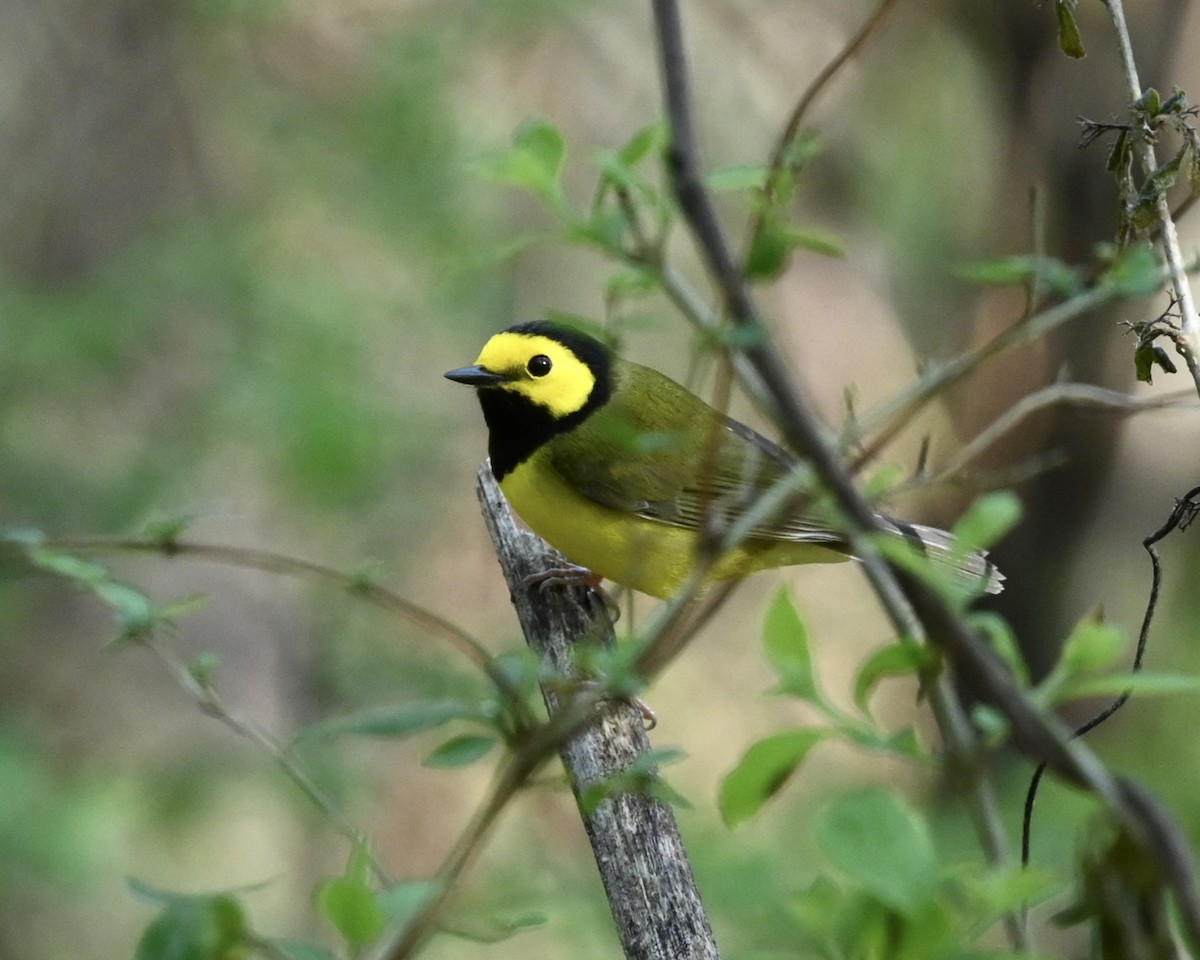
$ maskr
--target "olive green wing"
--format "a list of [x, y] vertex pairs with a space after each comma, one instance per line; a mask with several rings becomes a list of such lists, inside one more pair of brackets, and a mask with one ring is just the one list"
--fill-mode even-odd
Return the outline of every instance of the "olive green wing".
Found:
[[[579, 493], [605, 506], [660, 523], [697, 530], [706, 525], [725, 526], [736, 522], [764, 491], [804, 469], [802, 461], [743, 424], [719, 414], [680, 385], [651, 369], [623, 361], [613, 399], [579, 426], [553, 439], [548, 445], [552, 464]], [[784, 502], [776, 516], [752, 529], [749, 540], [825, 544], [834, 549], [847, 549], [845, 538], [820, 519], [802, 478], [793, 481], [798, 491]], [[880, 516], [876, 519], [886, 531], [911, 543], [920, 552], [959, 571], [964, 578], [983, 581], [988, 592], [1000, 592], [1003, 578], [982, 552], [963, 556], [955, 551], [952, 536], [944, 531]]]
[[[677, 383], [651, 369], [623, 361], [612, 400], [577, 427], [553, 439], [549, 445], [550, 460], [558, 471], [579, 493], [605, 506], [674, 526], [697, 529], [711, 517], [733, 524], [763, 492], [799, 467], [797, 459], [747, 426], [721, 415]], [[755, 538], [835, 543], [843, 539], [804, 514], [807, 498], [797, 494], [782, 511], [783, 516], [752, 531]]]

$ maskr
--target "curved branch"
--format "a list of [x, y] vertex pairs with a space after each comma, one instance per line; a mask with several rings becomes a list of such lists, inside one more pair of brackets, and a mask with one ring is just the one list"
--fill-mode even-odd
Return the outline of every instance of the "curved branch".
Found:
[[440, 637], [483, 670], [522, 726], [529, 726], [534, 722], [518, 689], [492, 656], [479, 641], [450, 621], [382, 586], [361, 576], [346, 573], [312, 561], [265, 550], [167, 539], [149, 539], [106, 537], [48, 538], [42, 545], [51, 549], [90, 552], [155, 553], [169, 558], [186, 557], [232, 566], [291, 576], [305, 577], [324, 582], [366, 599], [396, 617]]
[[762, 189], [764, 204], [757, 212], [748, 233], [748, 249], [752, 249], [765, 221], [764, 207], [774, 201], [784, 169], [787, 150], [799, 133], [800, 127], [811, 106], [841, 69], [856, 55], [860, 52], [881, 24], [897, 0], [882, 0], [859, 30], [832, 60], [825, 65], [796, 103], [775, 145], [770, 158], [766, 180]]

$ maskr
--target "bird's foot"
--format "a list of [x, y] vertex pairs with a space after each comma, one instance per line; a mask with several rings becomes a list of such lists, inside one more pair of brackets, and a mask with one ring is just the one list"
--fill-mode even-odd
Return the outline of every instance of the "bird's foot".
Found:
[[522, 585], [527, 587], [537, 586], [541, 589], [556, 587], [582, 586], [588, 588], [590, 595], [599, 600], [610, 619], [614, 624], [620, 617], [620, 607], [602, 586], [602, 578], [588, 568], [565, 561], [528, 576], [522, 581]]

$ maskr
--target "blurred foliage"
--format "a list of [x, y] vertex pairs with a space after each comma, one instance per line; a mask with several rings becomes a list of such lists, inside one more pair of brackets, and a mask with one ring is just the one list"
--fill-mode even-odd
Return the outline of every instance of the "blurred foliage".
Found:
[[[171, 63], [185, 177], [153, 200], [151, 214], [92, 249], [45, 251], [46, 271], [0, 256], [0, 526], [69, 534], [128, 533], [163, 515], [254, 544], [349, 564], [387, 556], [386, 573], [424, 593], [442, 555], [457, 556], [449, 503], [472, 509], [466, 471], [445, 483], [464, 452], [453, 433], [469, 420], [444, 401], [439, 374], [522, 308], [521, 283], [537, 283], [537, 309], [603, 313], [614, 329], [654, 330], [676, 214], [657, 165], [665, 133], [653, 113], [589, 150], [570, 123], [629, 93], [597, 78], [598, 100], [565, 108], [576, 116], [522, 123], [511, 148], [499, 148], [496, 130], [518, 125], [494, 76], [519, 86], [526, 56], [571, 24], [600, 49], [607, 36], [577, 25], [632, 6], [565, 1], [328, 7], [265, 0], [191, 0], [171, 7], [162, 57]], [[387, 920], [413, 915], [434, 891], [424, 880], [380, 878], [368, 846], [328, 842], [329, 820], [275, 784], [239, 793], [268, 764], [228, 746], [229, 731], [181, 742], [167, 717], [196, 728], [198, 714], [174, 688], [165, 697], [133, 663], [144, 648], [98, 654], [95, 597], [112, 609], [125, 640], [163, 639], [181, 648], [178, 675], [206, 713], [204, 695], [231, 686], [323, 796], [363, 821], [381, 793], [388, 858], [404, 878], [432, 875], [430, 848], [458, 830], [494, 756], [517, 736], [482, 678], [424, 634], [326, 590], [272, 595], [247, 577], [223, 581], [203, 611], [190, 606], [192, 568], [164, 585], [159, 560], [135, 573], [51, 551], [38, 561], [80, 590], [49, 584], [1, 543], [0, 564], [0, 956], [321, 957], [355, 953]], [[1040, 802], [1035, 860], [1052, 868], [1026, 876], [984, 866], [954, 805], [921, 795], [933, 754], [919, 723], [875, 709], [898, 686], [911, 700], [937, 660], [904, 641], [869, 652], [836, 680], [818, 682], [819, 638], [786, 591], [767, 605], [761, 659], [772, 676], [773, 732], [764, 736], [729, 720], [742, 754], [711, 794], [734, 836], [714, 827], [713, 798], [638, 770], [639, 784], [699, 808], [681, 812], [720, 936], [740, 954], [954, 956], [1015, 903], [1062, 887], [1075, 833], [1093, 811], [1087, 800], [1052, 786]], [[1001, 136], [988, 113], [998, 80], [982, 52], [937, 23], [914, 60], [910, 36], [869, 72], [851, 115], [869, 148], [798, 139], [772, 205], [756, 199], [767, 171], [746, 161], [752, 115], [717, 119], [711, 187], [738, 216], [760, 216], [745, 262], [754, 281], [780, 280], [799, 257], [854, 257], [856, 237], [807, 222], [804, 203], [838, 182], [896, 265], [897, 298], [930, 344], [968, 336], [930, 304], [968, 297], [945, 274], [983, 251]], [[429, 956], [497, 955], [478, 947], [515, 937], [514, 954], [592, 956], [611, 956], [609, 921], [576, 830], [542, 815], [570, 803], [559, 788], [516, 834], [503, 836], [451, 912]], [[1042, 698], [1190, 690], [1194, 663], [1133, 679], [1114, 666], [1124, 635], [1098, 613], [1078, 619], [1060, 664], [1038, 689]], [[1086, 272], [1039, 253], [986, 260], [960, 273], [976, 283], [1019, 284], [1066, 299], [1084, 291]], [[1200, 763], [1179, 740], [1191, 701], [1159, 698], [1170, 706], [1135, 722], [1141, 742], [1114, 746], [1128, 763], [1154, 769], [1162, 744], [1176, 743], [1180, 769]], [[956, 530], [970, 549], [991, 544], [1018, 519], [1014, 499], [984, 498]], [[551, 257], [520, 258], [537, 243], [602, 255], [576, 300], [556, 302], [578, 280]], [[1157, 286], [1157, 263], [1134, 252], [1103, 276], [1131, 297]], [[835, 752], [869, 758], [816, 787], [796, 775]], [[1183, 172], [1192, 179], [1196, 153], [1180, 100], [1145, 108], [1179, 123]], [[1020, 658], [1005, 622], [980, 613], [974, 622], [1014, 668]], [[860, 785], [886, 760], [923, 788], [892, 792]], [[1200, 824], [1189, 777], [1162, 785], [1195, 834]], [[1140, 373], [1163, 368], [1153, 323], [1138, 327]], [[476, 616], [477, 597], [455, 582], [435, 598], [443, 608]], [[85, 215], [50, 204], [31, 213], [27, 231]], [[71, 31], [71, 7], [50, 5], [35, 31]], [[156, 880], [114, 890], [113, 875], [147, 862]], [[502, 662], [528, 696], [536, 670], [516, 654]], [[565, 58], [533, 84], [565, 87], [578, 66]], [[117, 197], [150, 189], [148, 172], [132, 162]], [[1079, 46], [1074, 15], [1056, 3], [1063, 48]], [[269, 856], [247, 840], [294, 821]], [[111, 3], [111, 14], [136, 28], [141, 7]], [[218, 865], [218, 884], [192, 860], [197, 845]], [[650, 56], [647, 48], [609, 65], [615, 76]], [[692, 347], [725, 343], [729, 333], [710, 328]], [[533, 213], [509, 186], [531, 193], [546, 205]], [[579, 171], [599, 185], [581, 200]], [[67, 277], [49, 264], [80, 264]]]

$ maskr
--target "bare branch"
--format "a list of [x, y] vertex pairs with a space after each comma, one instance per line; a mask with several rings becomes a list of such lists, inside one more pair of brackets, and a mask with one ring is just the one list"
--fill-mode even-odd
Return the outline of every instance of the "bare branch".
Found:
[[[626, 957], [632, 960], [711, 960], [719, 955], [700, 897], [672, 809], [648, 789], [657, 773], [646, 762], [650, 744], [639, 713], [629, 702], [607, 700], [587, 705], [591, 717], [577, 731], [559, 741], [559, 751], [581, 811]], [[536, 536], [519, 529], [487, 463], [478, 473], [478, 490], [485, 518], [527, 639], [553, 676], [577, 689], [583, 680], [575, 658], [580, 643], [614, 646], [611, 624], [589, 589], [547, 590], [529, 581], [556, 558]], [[544, 697], [553, 722], [571, 703], [560, 684], [543, 684]]]
[[[1160, 239], [1175, 295], [1179, 305], [1183, 340], [1187, 346], [1184, 357], [1200, 394], [1200, 320], [1188, 278], [1175, 224], [1165, 191], [1161, 191], [1156, 199], [1156, 210], [1160, 231]], [[1123, 7], [1123, 0], [1104, 0], [1114, 24], [1124, 74], [1131, 105], [1140, 100], [1144, 92], [1141, 85]], [[1153, 141], [1146, 130], [1135, 137], [1144, 173], [1148, 177], [1152, 176], [1159, 168]]]
[[1188, 394], [1140, 398], [1088, 384], [1067, 383], [1051, 385], [1024, 396], [945, 462], [937, 472], [921, 478], [922, 483], [935, 484], [950, 481], [1004, 435], [1014, 429], [1024, 420], [1038, 411], [1061, 405], [1088, 408], [1122, 416], [1183, 405]]

